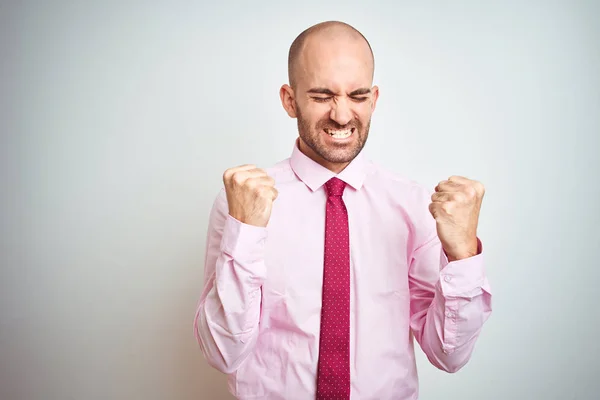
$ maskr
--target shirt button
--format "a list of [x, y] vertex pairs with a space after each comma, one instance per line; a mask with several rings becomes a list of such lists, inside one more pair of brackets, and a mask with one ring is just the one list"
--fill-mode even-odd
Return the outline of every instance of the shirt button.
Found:
[[446, 317], [451, 318], [455, 317], [454, 316], [454, 314], [452, 312], [448, 311], [446, 313]]
[[446, 275], [444, 278], [444, 279], [446, 282], [450, 282], [452, 278], [450, 276]]

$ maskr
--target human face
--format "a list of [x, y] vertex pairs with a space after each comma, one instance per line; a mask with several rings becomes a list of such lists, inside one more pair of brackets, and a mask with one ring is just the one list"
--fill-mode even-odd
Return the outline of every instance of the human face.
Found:
[[289, 115], [298, 118], [299, 142], [300, 150], [315, 161], [335, 172], [339, 172], [360, 153], [367, 141], [371, 119], [378, 96], [378, 90], [376, 86], [371, 87], [373, 69], [370, 51], [365, 41], [346, 39], [339, 39], [307, 44], [304, 52], [302, 73], [298, 78], [295, 90], [283, 87], [282, 91], [290, 92], [293, 102], [292, 113], [287, 109]]

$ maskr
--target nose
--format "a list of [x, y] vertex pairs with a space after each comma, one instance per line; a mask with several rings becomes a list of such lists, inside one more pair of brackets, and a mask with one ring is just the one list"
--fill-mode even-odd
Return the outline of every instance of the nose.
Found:
[[347, 99], [341, 98], [333, 103], [330, 114], [330, 118], [334, 121], [338, 123], [339, 125], [343, 126], [349, 123], [352, 119], [352, 111]]

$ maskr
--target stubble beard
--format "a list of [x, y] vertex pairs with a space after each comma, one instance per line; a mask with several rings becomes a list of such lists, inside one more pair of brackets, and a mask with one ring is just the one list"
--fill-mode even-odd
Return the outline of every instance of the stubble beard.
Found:
[[[369, 134], [371, 118], [365, 126], [358, 120], [353, 120], [349, 123], [343, 126], [328, 118], [318, 121], [314, 128], [311, 127], [309, 122], [304, 119], [298, 106], [296, 104], [297, 119], [299, 135], [302, 140], [313, 152], [326, 161], [332, 163], [349, 163], [361, 152], [365, 145]], [[334, 147], [327, 145], [321, 140], [323, 133], [323, 129], [336, 129], [356, 128], [353, 134], [355, 136], [354, 141], [350, 144], [342, 145]]]

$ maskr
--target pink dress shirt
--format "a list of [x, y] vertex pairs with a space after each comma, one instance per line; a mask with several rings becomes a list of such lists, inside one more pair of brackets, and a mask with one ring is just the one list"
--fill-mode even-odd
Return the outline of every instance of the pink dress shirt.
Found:
[[291, 157], [266, 170], [274, 178], [279, 195], [274, 204], [270, 221], [266, 228], [247, 225], [229, 216], [224, 189], [217, 196], [211, 212], [206, 246], [205, 281], [194, 322], [194, 331], [202, 352], [211, 366], [229, 375], [229, 389], [237, 399], [261, 399], [302, 400], [315, 398], [318, 359], [324, 249], [326, 182], [335, 176], [349, 184], [342, 197], [348, 209], [351, 259], [350, 342], [351, 399], [405, 400], [418, 398], [418, 379], [415, 360], [413, 336], [434, 367], [453, 373], [468, 363], [483, 325], [491, 313], [491, 291], [485, 274], [481, 241], [478, 255], [449, 263], [436, 233], [436, 224], [428, 209], [431, 193], [419, 184], [391, 172], [366, 159], [363, 152], [337, 175], [316, 163], [299, 151], [296, 141]]

